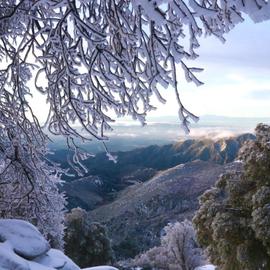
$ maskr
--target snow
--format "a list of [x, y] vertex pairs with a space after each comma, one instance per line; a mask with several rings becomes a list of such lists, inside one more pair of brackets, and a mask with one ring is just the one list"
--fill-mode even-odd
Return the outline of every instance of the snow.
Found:
[[27, 261], [17, 255], [13, 252], [13, 248], [11, 244], [8, 242], [3, 242], [5, 243], [0, 243], [0, 269], [3, 270], [9, 270], [13, 269], [20, 270], [29, 270], [29, 267]]
[[24, 258], [31, 259], [41, 255], [48, 251], [50, 247], [49, 244], [35, 227], [29, 223], [21, 220], [11, 219], [0, 220], [0, 238], [3, 242], [7, 240], [10, 243], [14, 250], [14, 252]]
[[81, 270], [119, 270], [117, 268], [109, 266], [97, 266], [95, 267], [85, 268]]
[[59, 250], [54, 249], [50, 249], [47, 253], [35, 259], [34, 261], [39, 263], [40, 264], [45, 266], [50, 267], [53, 269], [70, 270], [80, 270], [80, 268], [70, 259]]
[[203, 266], [197, 267], [193, 270], [214, 270], [217, 268], [213, 265], [205, 265]]
[[[31, 261], [28, 263], [30, 268], [28, 269], [31, 270], [55, 270], [55, 268], [53, 268], [47, 267], [35, 262]], [[63, 268], [58, 268], [61, 269]]]
[[[21, 220], [11, 219], [0, 219], [0, 270], [76, 270], [80, 270], [80, 268], [60, 250], [51, 249], [49, 244], [35, 227], [27, 222]], [[85, 270], [117, 270], [119, 269], [109, 266], [98, 266], [84, 269]]]
[[[80, 270], [80, 268], [60, 250], [51, 249], [49, 244], [35, 227], [27, 222], [21, 220], [11, 219], [0, 219], [0, 270], [76, 270]], [[117, 268], [110, 266], [97, 266], [81, 269], [84, 270], [118, 270]], [[193, 269], [196, 270], [215, 270], [215, 266], [211, 265], [206, 265]]]

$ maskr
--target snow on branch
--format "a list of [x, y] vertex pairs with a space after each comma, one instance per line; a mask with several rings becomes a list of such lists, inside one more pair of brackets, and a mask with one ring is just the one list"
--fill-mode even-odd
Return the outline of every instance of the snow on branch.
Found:
[[[243, 21], [243, 13], [247, 14], [256, 22], [269, 19], [269, 3], [265, 0], [148, 0], [34, 0], [0, 0], [0, 103], [1, 109], [0, 128], [16, 135], [5, 134], [15, 148], [14, 140], [28, 142], [34, 153], [40, 152], [47, 139], [28, 102], [35, 89], [45, 95], [49, 108], [46, 127], [52, 134], [64, 136], [75, 153], [73, 160], [84, 170], [81, 162], [86, 155], [74, 144], [74, 139], [90, 140], [94, 138], [107, 141], [106, 131], [110, 130], [115, 118], [128, 115], [144, 124], [147, 113], [155, 108], [152, 104], [153, 95], [163, 104], [167, 99], [161, 95], [160, 90], [169, 86], [174, 88], [179, 107], [179, 116], [184, 129], [189, 132], [189, 122], [199, 120], [182, 104], [177, 73], [183, 71], [187, 80], [198, 85], [202, 84], [195, 74], [202, 69], [187, 66], [187, 61], [197, 58], [196, 50], [199, 46], [199, 37], [203, 35], [213, 35], [224, 41], [223, 34], [229, 31], [238, 23]], [[30, 82], [34, 82], [34, 86], [29, 87]], [[4, 145], [3, 153], [7, 152]]]
[[[50, 131], [54, 134], [88, 139], [94, 137], [100, 140], [106, 140], [105, 131], [111, 128], [112, 112], [117, 116], [131, 115], [135, 119], [145, 124], [145, 115], [154, 108], [151, 104], [151, 98], [154, 94], [164, 103], [164, 99], [159, 92], [162, 87], [170, 85], [176, 87], [177, 76], [173, 65], [180, 63], [188, 81], [192, 81], [197, 85], [202, 84], [195, 75], [196, 69], [188, 67], [184, 61], [198, 57], [194, 50], [199, 46], [198, 37], [204, 33], [214, 35], [223, 40], [223, 34], [227, 32], [239, 22], [243, 21], [242, 13], [247, 13], [256, 22], [269, 18], [269, 1], [212, 0], [208, 1], [204, 0], [151, 0], [147, 1], [139, 0], [69, 0], [40, 0], [36, 1], [24, 0], [1, 0], [0, 19], [0, 58], [10, 64], [10, 68], [20, 68], [21, 72], [11, 92], [12, 96], [31, 79], [31, 74], [36, 74], [35, 82], [37, 90], [46, 95], [50, 110], [47, 123]], [[188, 129], [186, 118], [195, 118], [181, 104], [180, 115], [184, 127]], [[73, 125], [78, 124], [89, 136], [83, 136]], [[1, 79], [2, 89], [9, 83], [11, 78]], [[184, 40], [189, 38], [189, 47], [184, 46]], [[25, 91], [20, 102], [24, 108]], [[37, 69], [36, 73], [29, 73], [30, 67]]]

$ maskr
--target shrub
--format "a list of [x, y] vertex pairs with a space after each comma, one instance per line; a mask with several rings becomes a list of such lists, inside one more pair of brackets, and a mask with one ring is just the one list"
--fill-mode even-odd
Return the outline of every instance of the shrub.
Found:
[[139, 266], [144, 268], [142, 269], [146, 269], [175, 270], [186, 270], [193, 269], [206, 263], [206, 259], [202, 251], [198, 246], [196, 240], [195, 233], [191, 222], [187, 220], [183, 222], [179, 222], [172, 224], [167, 225], [164, 229], [164, 234], [161, 238], [161, 245], [153, 248], [142, 254], [136, 257], [131, 263], [132, 267]]

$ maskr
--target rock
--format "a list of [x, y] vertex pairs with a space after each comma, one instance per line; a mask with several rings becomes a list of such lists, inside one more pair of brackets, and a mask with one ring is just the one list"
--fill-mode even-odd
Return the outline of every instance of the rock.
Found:
[[80, 269], [75, 263], [59, 250], [54, 249], [50, 249], [47, 253], [35, 259], [34, 261], [42, 265], [53, 268], [53, 269], [66, 270], [80, 270]]
[[[34, 226], [27, 222], [22, 220], [2, 219], [0, 222], [0, 270], [73, 270], [80, 270], [80, 268], [60, 250], [51, 249], [48, 243]], [[87, 268], [89, 270], [117, 270], [116, 268], [108, 266], [99, 266], [101, 267]]]
[[117, 268], [109, 266], [97, 266], [95, 267], [85, 268], [81, 270], [119, 270]]
[[30, 270], [29, 266], [26, 260], [25, 260], [14, 253], [11, 244], [8, 242], [4, 242], [6, 243], [0, 243], [0, 269], [3, 270], [12, 270], [16, 269], [17, 270]]
[[16, 254], [26, 259], [32, 259], [37, 257], [47, 252], [50, 248], [49, 244], [41, 234], [34, 226], [27, 222], [21, 220], [11, 219], [0, 220], [0, 242], [9, 241], [10, 245]]

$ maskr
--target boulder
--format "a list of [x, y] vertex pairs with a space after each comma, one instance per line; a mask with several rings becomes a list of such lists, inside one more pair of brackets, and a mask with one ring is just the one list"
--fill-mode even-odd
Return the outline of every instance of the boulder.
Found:
[[[13, 219], [0, 219], [0, 270], [57, 270], [80, 270], [80, 268], [60, 250], [51, 249], [49, 244], [35, 227], [29, 223], [24, 221]], [[117, 270], [116, 268], [108, 266], [97, 266], [99, 267], [88, 268], [84, 270]]]
[[14, 253], [13, 250], [12, 246], [7, 242], [3, 243], [0, 243], [0, 269], [3, 270], [15, 270], [13, 269], [20, 270], [30, 270], [29, 263], [28, 265], [27, 261]]
[[95, 267], [85, 268], [81, 270], [119, 270], [117, 268], [109, 266], [97, 266]]
[[66, 270], [80, 270], [80, 268], [70, 259], [62, 252], [59, 250], [54, 249], [50, 249], [47, 253], [35, 259], [34, 261], [42, 265], [53, 268], [53, 269]]
[[26, 259], [33, 259], [47, 252], [50, 248], [49, 244], [42, 235], [36, 228], [36, 227], [27, 222], [22, 220], [12, 219], [0, 219], [0, 242], [4, 242], [8, 241], [11, 247], [16, 254]]

